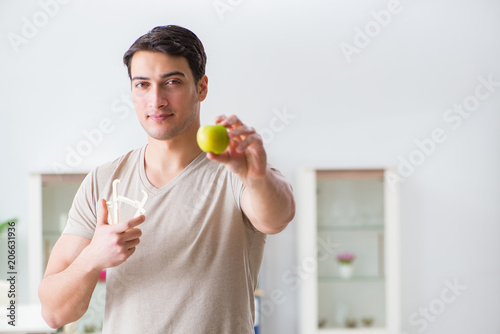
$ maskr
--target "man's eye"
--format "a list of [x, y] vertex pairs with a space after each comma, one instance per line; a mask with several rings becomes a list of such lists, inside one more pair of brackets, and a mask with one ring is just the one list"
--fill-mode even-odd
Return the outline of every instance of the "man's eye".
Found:
[[169, 80], [165, 83], [168, 85], [175, 85], [180, 83], [180, 81], [176, 79], [173, 79]]
[[146, 88], [148, 85], [149, 84], [144, 82], [140, 82], [135, 85], [137, 88]]

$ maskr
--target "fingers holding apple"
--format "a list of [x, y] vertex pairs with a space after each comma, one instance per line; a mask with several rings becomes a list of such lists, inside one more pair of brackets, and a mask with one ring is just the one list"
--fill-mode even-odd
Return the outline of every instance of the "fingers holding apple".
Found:
[[[223, 153], [230, 144], [234, 148], [240, 147], [238, 146], [248, 135], [256, 133], [254, 129], [246, 126], [235, 116], [226, 117], [224, 114], [215, 119], [215, 125], [207, 125], [199, 128], [197, 134], [197, 141], [200, 148], [205, 152], [210, 152], [217, 155]], [[241, 149], [237, 149], [238, 153], [242, 151]]]
[[[256, 131], [252, 128], [247, 128], [249, 129], [243, 129], [238, 132], [241, 132], [241, 134], [236, 134], [235, 131], [229, 133], [230, 138], [241, 138], [241, 136], [244, 136], [244, 139], [240, 142], [238, 144], [235, 149], [237, 153], [241, 153], [245, 151], [249, 147], [252, 145], [256, 146], [261, 149], [263, 150], [263, 142], [261, 136], [255, 132]], [[240, 129], [239, 127], [238, 130]]]
[[[229, 116], [221, 115], [214, 120], [216, 124], [227, 128], [227, 132], [229, 139], [229, 146], [221, 153], [217, 154], [209, 153], [207, 157], [218, 162], [226, 164], [228, 168], [245, 179], [249, 176], [257, 176], [264, 173], [267, 164], [267, 160], [261, 136], [256, 132], [254, 128], [246, 125], [237, 117], [233, 115]], [[216, 153], [214, 150], [209, 151]]]
[[237, 152], [242, 152], [251, 144], [255, 142], [262, 144], [262, 140], [253, 127], [248, 126], [241, 122], [241, 121], [237, 116], [233, 115], [227, 117], [224, 115], [220, 115], [222, 116], [217, 117], [215, 121], [218, 124], [224, 125], [228, 130], [228, 134], [231, 140], [232, 144], [236, 143], [239, 145], [230, 145], [235, 148]]
[[233, 115], [229, 116], [229, 117], [225, 115], [220, 115], [216, 117], [215, 122], [216, 124], [220, 124], [225, 126], [229, 129], [232, 129], [240, 126], [244, 124], [241, 121], [237, 116]]

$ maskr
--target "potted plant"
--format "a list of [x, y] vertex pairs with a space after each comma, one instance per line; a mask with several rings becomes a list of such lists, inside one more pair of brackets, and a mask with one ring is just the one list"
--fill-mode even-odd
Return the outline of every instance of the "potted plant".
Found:
[[352, 264], [355, 258], [354, 254], [349, 252], [345, 252], [337, 255], [337, 260], [339, 263], [339, 269], [340, 277], [346, 279], [350, 278], [352, 275]]

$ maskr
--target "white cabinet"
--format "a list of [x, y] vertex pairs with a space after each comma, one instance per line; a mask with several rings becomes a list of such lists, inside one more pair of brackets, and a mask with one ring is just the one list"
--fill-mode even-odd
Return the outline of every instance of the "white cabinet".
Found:
[[[302, 334], [321, 333], [376, 333], [393, 334], [400, 333], [400, 283], [398, 197], [396, 186], [389, 183], [386, 169], [326, 169], [303, 168], [298, 171], [296, 190], [298, 226], [298, 271], [303, 273], [300, 276], [300, 326]], [[343, 274], [343, 270], [338, 258], [340, 254], [347, 254], [355, 258], [350, 264], [351, 274]]]
[[[54, 245], [60, 236], [66, 224], [68, 217], [68, 213], [76, 193], [81, 183], [85, 177], [87, 173], [64, 174], [39, 173], [30, 175], [30, 261], [30, 294], [32, 303], [38, 303], [37, 296], [37, 290], [51, 252]], [[82, 318], [75, 323], [67, 326], [75, 328], [76, 333], [98, 333], [102, 325], [105, 300], [105, 282], [98, 282], [93, 294], [88, 310]]]

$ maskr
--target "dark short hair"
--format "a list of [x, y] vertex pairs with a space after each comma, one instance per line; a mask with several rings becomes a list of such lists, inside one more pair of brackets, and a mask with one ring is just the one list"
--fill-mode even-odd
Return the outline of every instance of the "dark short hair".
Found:
[[127, 67], [129, 76], [131, 79], [131, 61], [134, 54], [138, 51], [145, 51], [160, 52], [174, 56], [182, 56], [187, 60], [194, 78], [196, 84], [205, 73], [205, 68], [207, 59], [203, 45], [196, 35], [191, 31], [182, 27], [173, 25], [155, 27], [151, 31], [137, 39], [123, 56], [123, 62]]

